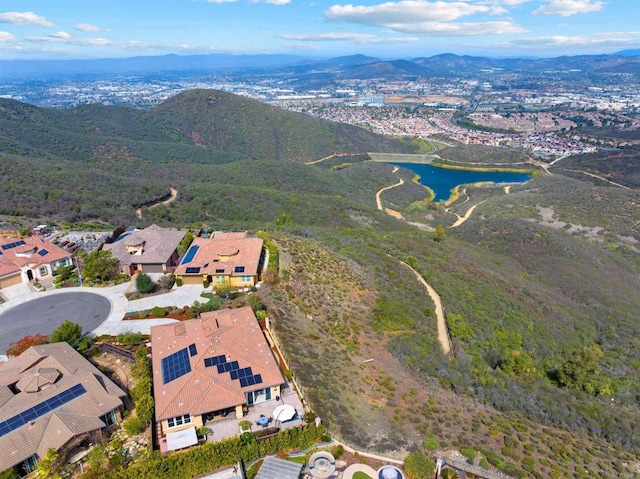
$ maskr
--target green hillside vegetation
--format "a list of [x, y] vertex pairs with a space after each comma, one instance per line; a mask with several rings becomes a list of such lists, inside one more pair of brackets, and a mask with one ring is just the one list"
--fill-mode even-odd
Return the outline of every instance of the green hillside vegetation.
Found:
[[[506, 192], [504, 187], [469, 187], [449, 206], [430, 202], [428, 189], [413, 182], [413, 173], [357, 155], [348, 166], [333, 161], [306, 166], [304, 162], [348, 149], [339, 143], [348, 137], [353, 152], [398, 151], [406, 147], [365, 132], [278, 111], [252, 101], [217, 92], [198, 91], [181, 95], [150, 111], [94, 106], [68, 110], [45, 110], [1, 99], [0, 124], [0, 213], [29, 226], [44, 220], [71, 223], [101, 221], [117, 226], [160, 224], [168, 226], [263, 230], [279, 247], [280, 281], [265, 288], [267, 306], [286, 354], [312, 406], [336, 435], [359, 447], [400, 456], [425, 444], [439, 453], [462, 449], [496, 468], [519, 477], [577, 477], [588, 471], [596, 477], [633, 477], [640, 453], [640, 380], [640, 295], [640, 210], [639, 190], [615, 187], [579, 173], [565, 174], [564, 168], [579, 171], [591, 157], [565, 158], [552, 167], [553, 176], [541, 175]], [[521, 153], [501, 149], [467, 146], [437, 151], [441, 158], [459, 164], [494, 166], [527, 161]], [[434, 304], [404, 263], [411, 264], [442, 297], [455, 354], [445, 357], [437, 340]], [[375, 192], [403, 178], [405, 185], [383, 192], [383, 205], [400, 211], [408, 222], [394, 219], [376, 208]], [[632, 177], [638, 170], [613, 151], [607, 174]], [[179, 191], [175, 202], [143, 209], [138, 219], [134, 208], [166, 196], [171, 186]], [[464, 224], [451, 228], [456, 218], [483, 201]], [[445, 225], [445, 240], [433, 241], [436, 226]], [[325, 138], [306, 141], [309, 130]], [[263, 126], [252, 121], [269, 117]]]

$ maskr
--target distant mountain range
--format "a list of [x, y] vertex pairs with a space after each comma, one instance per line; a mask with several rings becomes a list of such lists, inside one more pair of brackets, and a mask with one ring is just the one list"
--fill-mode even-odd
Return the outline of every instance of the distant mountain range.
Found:
[[384, 60], [363, 55], [345, 56], [327, 59], [313, 59], [290, 55], [233, 55], [229, 54], [144, 56], [118, 59], [74, 60], [0, 60], [0, 78], [20, 77], [25, 78], [40, 78], [50, 76], [88, 74], [148, 74], [168, 72], [265, 71], [285, 72], [313, 75], [337, 76], [341, 78], [389, 78], [439, 76], [463, 76], [476, 73], [480, 70], [495, 70], [541, 72], [549, 70], [579, 70], [594, 73], [612, 73], [619, 72], [640, 74], [640, 49], [622, 51], [607, 55], [585, 55], [550, 58], [493, 58], [445, 54], [409, 59]]

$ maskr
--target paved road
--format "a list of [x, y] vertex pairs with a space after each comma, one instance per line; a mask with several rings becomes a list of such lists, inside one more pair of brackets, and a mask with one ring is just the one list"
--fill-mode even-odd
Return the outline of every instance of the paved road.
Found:
[[48, 335], [52, 332], [66, 319], [80, 324], [83, 328], [83, 332], [89, 332], [98, 327], [109, 315], [111, 311], [111, 302], [106, 298], [97, 294], [86, 292], [73, 292], [64, 294], [51, 295], [35, 299], [12, 308], [0, 315], [0, 354], [4, 354], [9, 344], [27, 335], [39, 333]]

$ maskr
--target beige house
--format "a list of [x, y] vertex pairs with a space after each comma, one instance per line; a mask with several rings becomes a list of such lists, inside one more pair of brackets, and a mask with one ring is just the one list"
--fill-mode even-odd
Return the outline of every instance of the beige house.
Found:
[[0, 472], [14, 467], [21, 475], [31, 472], [50, 447], [56, 449], [63, 457], [76, 446], [85, 441], [97, 442], [104, 432], [120, 421], [125, 393], [88, 361], [65, 342], [31, 347], [19, 356], [0, 365], [0, 456]]
[[121, 274], [132, 275], [137, 272], [152, 273], [167, 273], [173, 266], [177, 265], [179, 256], [177, 250], [188, 231], [151, 225], [147, 228], [124, 233], [115, 242], [103, 245], [103, 249], [111, 252], [114, 258], [118, 259], [118, 269]]
[[168, 451], [196, 443], [195, 430], [207, 421], [232, 415], [239, 419], [255, 404], [267, 401], [280, 395], [280, 388], [285, 381], [268, 343], [251, 308], [245, 307], [204, 313], [201, 318], [174, 324], [151, 327], [152, 361], [156, 420], [160, 425], [160, 440], [166, 442]]
[[210, 238], [196, 238], [176, 269], [175, 276], [181, 280], [183, 284], [201, 284], [206, 281], [215, 288], [225, 287], [244, 288], [253, 286], [258, 282], [263, 258], [263, 240], [255, 237], [247, 237], [247, 233], [235, 233], [217, 232]]
[[57, 246], [46, 239], [36, 236], [21, 239], [9, 238], [0, 238], [0, 289], [14, 285], [43, 279], [51, 276], [53, 272], [60, 267], [72, 264], [72, 254]]

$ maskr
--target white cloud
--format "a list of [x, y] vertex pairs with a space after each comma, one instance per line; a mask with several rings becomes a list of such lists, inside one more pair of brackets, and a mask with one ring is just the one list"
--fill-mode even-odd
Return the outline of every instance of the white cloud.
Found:
[[108, 31], [94, 24], [79, 23], [74, 25], [74, 29], [85, 32], [91, 32]]
[[214, 3], [218, 4], [223, 3], [232, 3], [237, 1], [235, 0], [204, 0], [209, 3]]
[[396, 31], [408, 33], [441, 36], [467, 36], [492, 34], [523, 33], [524, 29], [509, 21], [468, 22], [458, 23], [454, 21], [463, 17], [479, 14], [485, 14], [494, 15], [503, 13], [505, 9], [501, 7], [461, 2], [447, 2], [439, 1], [431, 2], [423, 0], [402, 0], [398, 2], [388, 2], [370, 6], [334, 5], [325, 12], [326, 17], [331, 20], [371, 26], [386, 27]]
[[105, 46], [115, 44], [112, 40], [101, 38], [90, 38], [86, 39], [82, 38], [74, 38], [66, 32], [60, 30], [59, 32], [53, 33], [43, 37], [28, 37], [27, 41], [34, 43], [49, 43], [64, 44], [84, 46]]
[[604, 4], [602, 1], [590, 0], [550, 0], [547, 4], [540, 7], [532, 13], [535, 15], [550, 15], [569, 16], [574, 14], [594, 12], [602, 10]]
[[51, 27], [55, 25], [48, 21], [43, 17], [36, 14], [32, 12], [6, 12], [1, 14], [0, 15], [0, 23], [21, 24], [28, 24], [41, 26], [46, 27]]
[[263, 0], [264, 3], [280, 6], [283, 5], [285, 5], [291, 2], [291, 0]]
[[18, 40], [15, 36], [8, 32], [0, 31], [0, 43], [5, 43], [14, 42]]
[[58, 31], [60, 32], [53, 33], [49, 35], [50, 38], [63, 40], [65, 41], [70, 39], [71, 37], [69, 34], [63, 31]]
[[560, 35], [543, 37], [539, 37], [517, 40], [511, 43], [524, 46], [544, 47], [553, 46], [609, 46], [613, 47], [618, 46], [636, 45], [640, 40], [640, 32], [610, 32], [606, 33], [591, 34], [586, 36], [564, 36]]
[[383, 38], [373, 34], [354, 33], [342, 32], [327, 32], [329, 33], [311, 34], [280, 34], [279, 38], [289, 40], [293, 40], [305, 42], [344, 41], [362, 44], [371, 44], [380, 43], [384, 44], [393, 43], [405, 43], [418, 41], [418, 38], [408, 37], [393, 37]]

